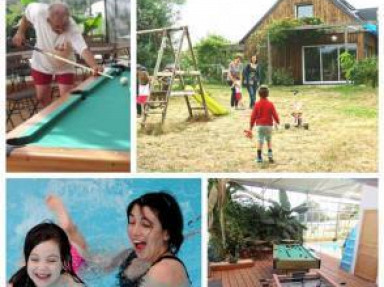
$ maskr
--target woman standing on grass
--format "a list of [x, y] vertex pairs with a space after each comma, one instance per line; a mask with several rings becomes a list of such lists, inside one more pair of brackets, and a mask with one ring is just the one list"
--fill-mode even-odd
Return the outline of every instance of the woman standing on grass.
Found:
[[257, 57], [256, 55], [252, 55], [250, 61], [246, 66], [243, 71], [243, 76], [244, 84], [247, 88], [250, 100], [250, 103], [249, 108], [252, 109], [255, 103], [256, 98], [256, 94], [258, 86], [260, 85], [261, 77], [260, 65], [258, 64]]
[[233, 107], [237, 109], [238, 104], [238, 100], [236, 98], [236, 91], [234, 83], [239, 80], [240, 80], [241, 74], [241, 61], [242, 59], [240, 55], [237, 55], [234, 59], [229, 65], [227, 79], [229, 86], [231, 86], [231, 100], [230, 102], [232, 109]]

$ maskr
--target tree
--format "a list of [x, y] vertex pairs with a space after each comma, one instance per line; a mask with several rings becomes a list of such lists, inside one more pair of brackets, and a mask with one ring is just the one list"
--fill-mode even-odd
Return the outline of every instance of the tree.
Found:
[[[261, 205], [257, 201], [263, 198], [254, 194], [245, 187], [234, 181], [230, 181], [222, 179], [210, 179], [208, 187], [208, 216], [210, 237], [209, 248], [209, 260], [222, 260], [227, 257], [236, 258], [240, 250], [253, 241], [264, 241], [272, 243], [277, 242], [283, 239], [292, 239], [303, 242], [303, 231], [307, 228], [297, 219], [297, 214], [300, 216], [308, 211], [307, 204], [302, 204], [296, 207], [292, 208], [287, 195], [287, 192], [283, 190], [279, 191], [279, 202], [268, 199], [268, 206]], [[243, 204], [240, 199], [249, 199], [253, 200], [253, 204]]]
[[345, 73], [345, 77], [349, 82], [351, 79], [352, 73], [355, 65], [356, 59], [357, 58], [347, 51], [344, 51], [344, 52], [340, 54], [340, 59], [342, 71]]
[[300, 205], [293, 208], [292, 209], [286, 191], [280, 189], [279, 194], [279, 203], [275, 202], [267, 211], [267, 219], [262, 223], [265, 223], [268, 230], [265, 240], [272, 241], [278, 241], [282, 239], [293, 239], [298, 241], [303, 242], [303, 232], [306, 228], [298, 219], [295, 215], [296, 212], [299, 215], [306, 213], [308, 210], [306, 203]]
[[[143, 30], [154, 29], [173, 26], [177, 22], [178, 6], [183, 4], [186, 0], [141, 0], [137, 2], [137, 31]], [[155, 65], [157, 53], [161, 43], [161, 34], [157, 33], [155, 34], [139, 35], [137, 41], [137, 62], [142, 65], [151, 70]], [[165, 61], [170, 56], [164, 55]]]
[[223, 247], [226, 245], [225, 234], [225, 218], [224, 213], [225, 207], [227, 203], [230, 199], [230, 193], [229, 195], [226, 187], [227, 181], [226, 179], [211, 179], [209, 183], [208, 190], [208, 221], [209, 229], [213, 229], [215, 216], [214, 213], [218, 214], [220, 227], [219, 232], [222, 242]]
[[[233, 226], [235, 223], [230, 219], [227, 223], [227, 215], [231, 218], [229, 210], [233, 210], [233, 201], [231, 201], [231, 194], [232, 194], [239, 190], [244, 190], [244, 187], [234, 182], [230, 182], [226, 179], [210, 179], [208, 186], [208, 226], [211, 237], [210, 238], [210, 246], [209, 251], [211, 258], [222, 259], [230, 253], [233, 255], [233, 247], [237, 244], [237, 240], [242, 232]], [[226, 241], [228, 236], [228, 242]]]
[[[229, 49], [231, 44], [230, 41], [219, 35], [212, 34], [201, 40], [196, 44], [194, 48], [196, 51], [197, 58], [201, 72], [206, 77], [211, 80], [221, 80], [221, 69], [222, 66], [226, 67], [235, 54]], [[216, 71], [220, 71], [219, 73]]]

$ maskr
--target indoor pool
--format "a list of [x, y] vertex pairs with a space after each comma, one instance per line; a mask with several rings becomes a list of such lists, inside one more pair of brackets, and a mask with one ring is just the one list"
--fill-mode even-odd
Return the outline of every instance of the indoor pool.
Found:
[[332, 256], [337, 258], [341, 258], [342, 254], [342, 251], [343, 241], [326, 241], [322, 242], [311, 242], [304, 244], [308, 247], [315, 250], [316, 252], [320, 253], [324, 253]]
[[[45, 220], [55, 220], [54, 214], [46, 207], [44, 200], [47, 194], [56, 194], [61, 197], [78, 229], [82, 232], [92, 253], [108, 256], [112, 256], [130, 245], [126, 232], [127, 221], [125, 212], [129, 202], [147, 191], [153, 191], [166, 190], [175, 196], [181, 207], [184, 218], [184, 233], [186, 237], [178, 255], [186, 264], [193, 286], [201, 286], [201, 179], [8, 179], [7, 185], [7, 279], [17, 270], [22, 262], [22, 253], [25, 236], [28, 230], [35, 225]], [[107, 274], [86, 268], [79, 272], [80, 277], [90, 286], [116, 286], [116, 278], [117, 270]]]

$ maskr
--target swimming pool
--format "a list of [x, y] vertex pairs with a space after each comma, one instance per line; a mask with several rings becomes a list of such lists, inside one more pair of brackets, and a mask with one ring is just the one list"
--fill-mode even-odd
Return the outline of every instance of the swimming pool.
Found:
[[[7, 179], [7, 260], [7, 279], [19, 268], [22, 261], [22, 253], [25, 236], [28, 230], [35, 225], [45, 220], [55, 220], [54, 216], [46, 206], [44, 200], [47, 194], [54, 193], [61, 197], [75, 223], [86, 239], [92, 252], [100, 254], [112, 255], [130, 246], [126, 231], [127, 222], [125, 212], [127, 206], [130, 201], [148, 191], [166, 190], [173, 194], [179, 203], [184, 217], [184, 235], [192, 234], [184, 242], [178, 255], [186, 264], [193, 286], [201, 286], [201, 179]], [[109, 274], [94, 273], [89, 270], [79, 274], [88, 286], [115, 286], [117, 270]]]
[[305, 244], [308, 247], [315, 250], [316, 252], [320, 253], [324, 253], [329, 255], [333, 257], [341, 259], [342, 253], [342, 248], [344, 241], [326, 241], [322, 242], [309, 242]]

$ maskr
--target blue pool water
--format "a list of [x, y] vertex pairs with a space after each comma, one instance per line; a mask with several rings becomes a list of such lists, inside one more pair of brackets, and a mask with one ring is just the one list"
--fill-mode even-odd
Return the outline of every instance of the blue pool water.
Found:
[[[187, 237], [178, 255], [186, 264], [193, 286], [201, 286], [201, 179], [7, 179], [7, 186], [7, 275], [7, 279], [19, 268], [22, 261], [22, 253], [25, 236], [28, 230], [35, 225], [45, 220], [55, 220], [54, 216], [46, 206], [44, 200], [47, 194], [54, 193], [59, 195], [63, 200], [73, 220], [88, 242], [91, 252], [112, 256], [125, 248], [130, 247], [130, 243], [126, 233], [127, 221], [125, 211], [129, 202], [147, 191], [167, 190], [175, 196], [181, 207], [185, 221], [184, 233]], [[87, 270], [79, 274], [86, 282], [88, 286], [116, 286], [116, 270], [106, 275]]]
[[322, 242], [311, 242], [304, 244], [308, 247], [313, 249], [317, 252], [320, 253], [324, 253], [337, 258], [341, 258], [342, 252], [343, 241], [326, 241]]

